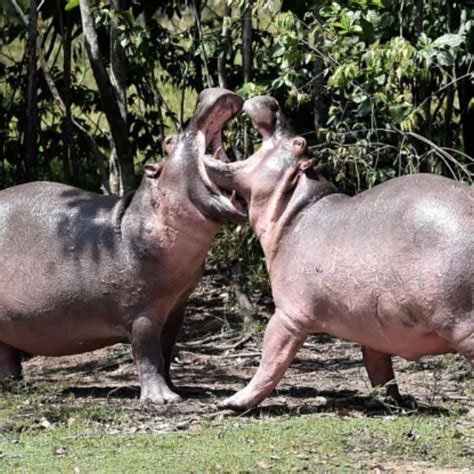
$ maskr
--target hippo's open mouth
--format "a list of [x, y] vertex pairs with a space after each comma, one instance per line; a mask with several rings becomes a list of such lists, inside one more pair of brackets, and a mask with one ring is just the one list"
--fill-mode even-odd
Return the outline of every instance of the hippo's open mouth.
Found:
[[218, 98], [209, 113], [206, 119], [199, 124], [198, 133], [198, 143], [199, 167], [201, 176], [206, 186], [216, 201], [217, 206], [222, 210], [223, 214], [229, 215], [236, 220], [245, 220], [248, 214], [246, 201], [234, 190], [229, 191], [221, 187], [208, 177], [204, 164], [204, 159], [208, 160], [212, 157], [223, 162], [228, 162], [229, 160], [224, 148], [222, 138], [222, 131], [225, 125], [238, 115], [242, 107], [242, 99], [235, 94], [225, 94]]

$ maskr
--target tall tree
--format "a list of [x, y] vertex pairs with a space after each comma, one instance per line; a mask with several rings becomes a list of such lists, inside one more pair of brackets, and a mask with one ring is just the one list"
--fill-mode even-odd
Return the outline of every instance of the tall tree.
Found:
[[[252, 77], [252, 62], [253, 58], [252, 43], [252, 12], [253, 0], [247, 0], [244, 6], [242, 17], [242, 60], [243, 80], [244, 84], [250, 82]], [[247, 127], [245, 124], [243, 132], [243, 136], [244, 156], [249, 156], [252, 152], [252, 148]]]
[[26, 127], [24, 139], [25, 151], [25, 177], [26, 181], [31, 181], [37, 179], [38, 139], [38, 113], [37, 80], [37, 53], [36, 46], [38, 33], [37, 32], [37, 12], [38, 4], [37, 0], [31, 0], [28, 21], [28, 35], [26, 52], [27, 58], [27, 75], [26, 98]]
[[230, 33], [229, 30], [228, 21], [231, 15], [231, 6], [228, 0], [224, 0], [224, 12], [222, 21], [221, 42], [220, 49], [217, 60], [217, 70], [218, 76], [219, 86], [225, 88], [227, 87], [227, 82], [226, 63], [228, 54], [229, 44], [229, 37]]
[[[125, 72], [123, 53], [121, 49], [117, 25], [113, 23], [111, 27], [111, 49], [112, 79], [108, 74], [103, 57], [101, 53], [95, 23], [91, 11], [89, 0], [80, 0], [80, 6], [84, 38], [89, 59], [101, 98], [105, 114], [110, 128], [111, 138], [111, 165], [116, 168], [111, 170], [110, 188], [113, 194], [121, 194], [135, 188], [135, 181], [133, 159], [130, 147], [126, 113], [126, 100], [124, 76]], [[114, 1], [113, 6], [116, 16], [120, 15], [121, 5], [118, 1]]]
[[63, 55], [63, 84], [62, 97], [64, 102], [65, 112], [63, 123], [63, 170], [66, 181], [70, 181], [71, 169], [71, 163], [72, 167], [73, 182], [76, 186], [79, 185], [80, 178], [79, 177], [80, 172], [78, 163], [72, 158], [73, 154], [72, 127], [71, 100], [71, 44], [72, 40], [71, 35], [71, 30], [70, 13], [64, 11], [64, 3], [60, 0], [56, 0], [56, 5], [60, 31], [62, 37]]

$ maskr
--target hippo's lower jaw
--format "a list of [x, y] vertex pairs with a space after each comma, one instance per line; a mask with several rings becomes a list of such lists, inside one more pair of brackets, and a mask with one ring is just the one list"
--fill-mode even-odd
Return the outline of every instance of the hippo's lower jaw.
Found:
[[243, 222], [247, 220], [248, 216], [248, 210], [246, 201], [234, 191], [229, 191], [220, 186], [209, 177], [206, 167], [206, 162], [211, 161], [220, 161], [227, 162], [228, 158], [222, 147], [221, 131], [220, 129], [209, 144], [204, 138], [205, 134], [201, 132], [198, 133], [199, 153], [199, 171], [200, 177], [210, 195], [214, 206], [218, 211], [216, 217], [220, 220], [231, 220], [237, 222]]

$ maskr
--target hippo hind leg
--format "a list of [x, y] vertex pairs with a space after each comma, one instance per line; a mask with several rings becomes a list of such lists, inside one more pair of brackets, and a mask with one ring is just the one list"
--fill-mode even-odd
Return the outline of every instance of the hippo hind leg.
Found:
[[465, 357], [470, 364], [474, 370], [474, 331], [471, 331], [469, 334], [456, 338], [453, 342], [454, 349], [459, 353]]
[[21, 351], [10, 346], [4, 343], [0, 342], [0, 377], [4, 377], [16, 379], [20, 379], [22, 374], [21, 359]]
[[170, 373], [170, 367], [173, 356], [173, 352], [177, 338], [181, 328], [184, 317], [186, 302], [180, 304], [169, 316], [166, 322], [161, 335], [161, 343], [164, 361], [163, 374], [164, 378], [171, 390], [177, 393], [178, 390], [171, 380]]
[[362, 345], [363, 361], [371, 383], [372, 387], [386, 386], [387, 395], [397, 401], [401, 401], [401, 396], [396, 382], [392, 364], [392, 356], [389, 354], [385, 354]]
[[464, 356], [474, 370], [474, 313], [472, 309], [472, 301], [469, 301], [466, 307], [459, 311], [440, 310], [435, 316], [435, 321], [439, 323], [433, 327], [434, 331], [449, 344], [449, 347], [453, 350]]

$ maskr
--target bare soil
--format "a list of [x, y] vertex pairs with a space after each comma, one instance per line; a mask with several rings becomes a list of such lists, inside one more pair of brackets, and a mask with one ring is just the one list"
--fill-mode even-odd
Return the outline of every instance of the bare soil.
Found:
[[[108, 405], [136, 413], [134, 426], [122, 426], [119, 431], [142, 430], [159, 432], [188, 428], [201, 421], [234, 414], [218, 409], [216, 403], [245, 386], [254, 373], [259, 362], [263, 331], [254, 329], [249, 335], [242, 332], [242, 318], [237, 314], [223, 277], [216, 272], [210, 271], [190, 300], [184, 326], [178, 342], [176, 358], [172, 366], [172, 378], [184, 399], [182, 403], [170, 406], [143, 406], [138, 402], [139, 390], [137, 372], [130, 354], [130, 346], [122, 344], [85, 354], [58, 358], [35, 357], [24, 363], [25, 380], [31, 384], [46, 387], [52, 403], [71, 403], [81, 405]], [[371, 390], [362, 362], [360, 347], [356, 344], [321, 335], [310, 337], [274, 393], [260, 407], [244, 414], [248, 416], [283, 418], [296, 415], [323, 412], [330, 416], [390, 416], [401, 411], [442, 415], [454, 410], [461, 413], [472, 412], [474, 405], [472, 397], [472, 374], [466, 361], [458, 355], [449, 355], [427, 358], [415, 364], [395, 357], [395, 368], [401, 392], [406, 395], [403, 405], [398, 406]], [[271, 299], [256, 291], [249, 296], [257, 306], [262, 320], [262, 330], [271, 312]]]

